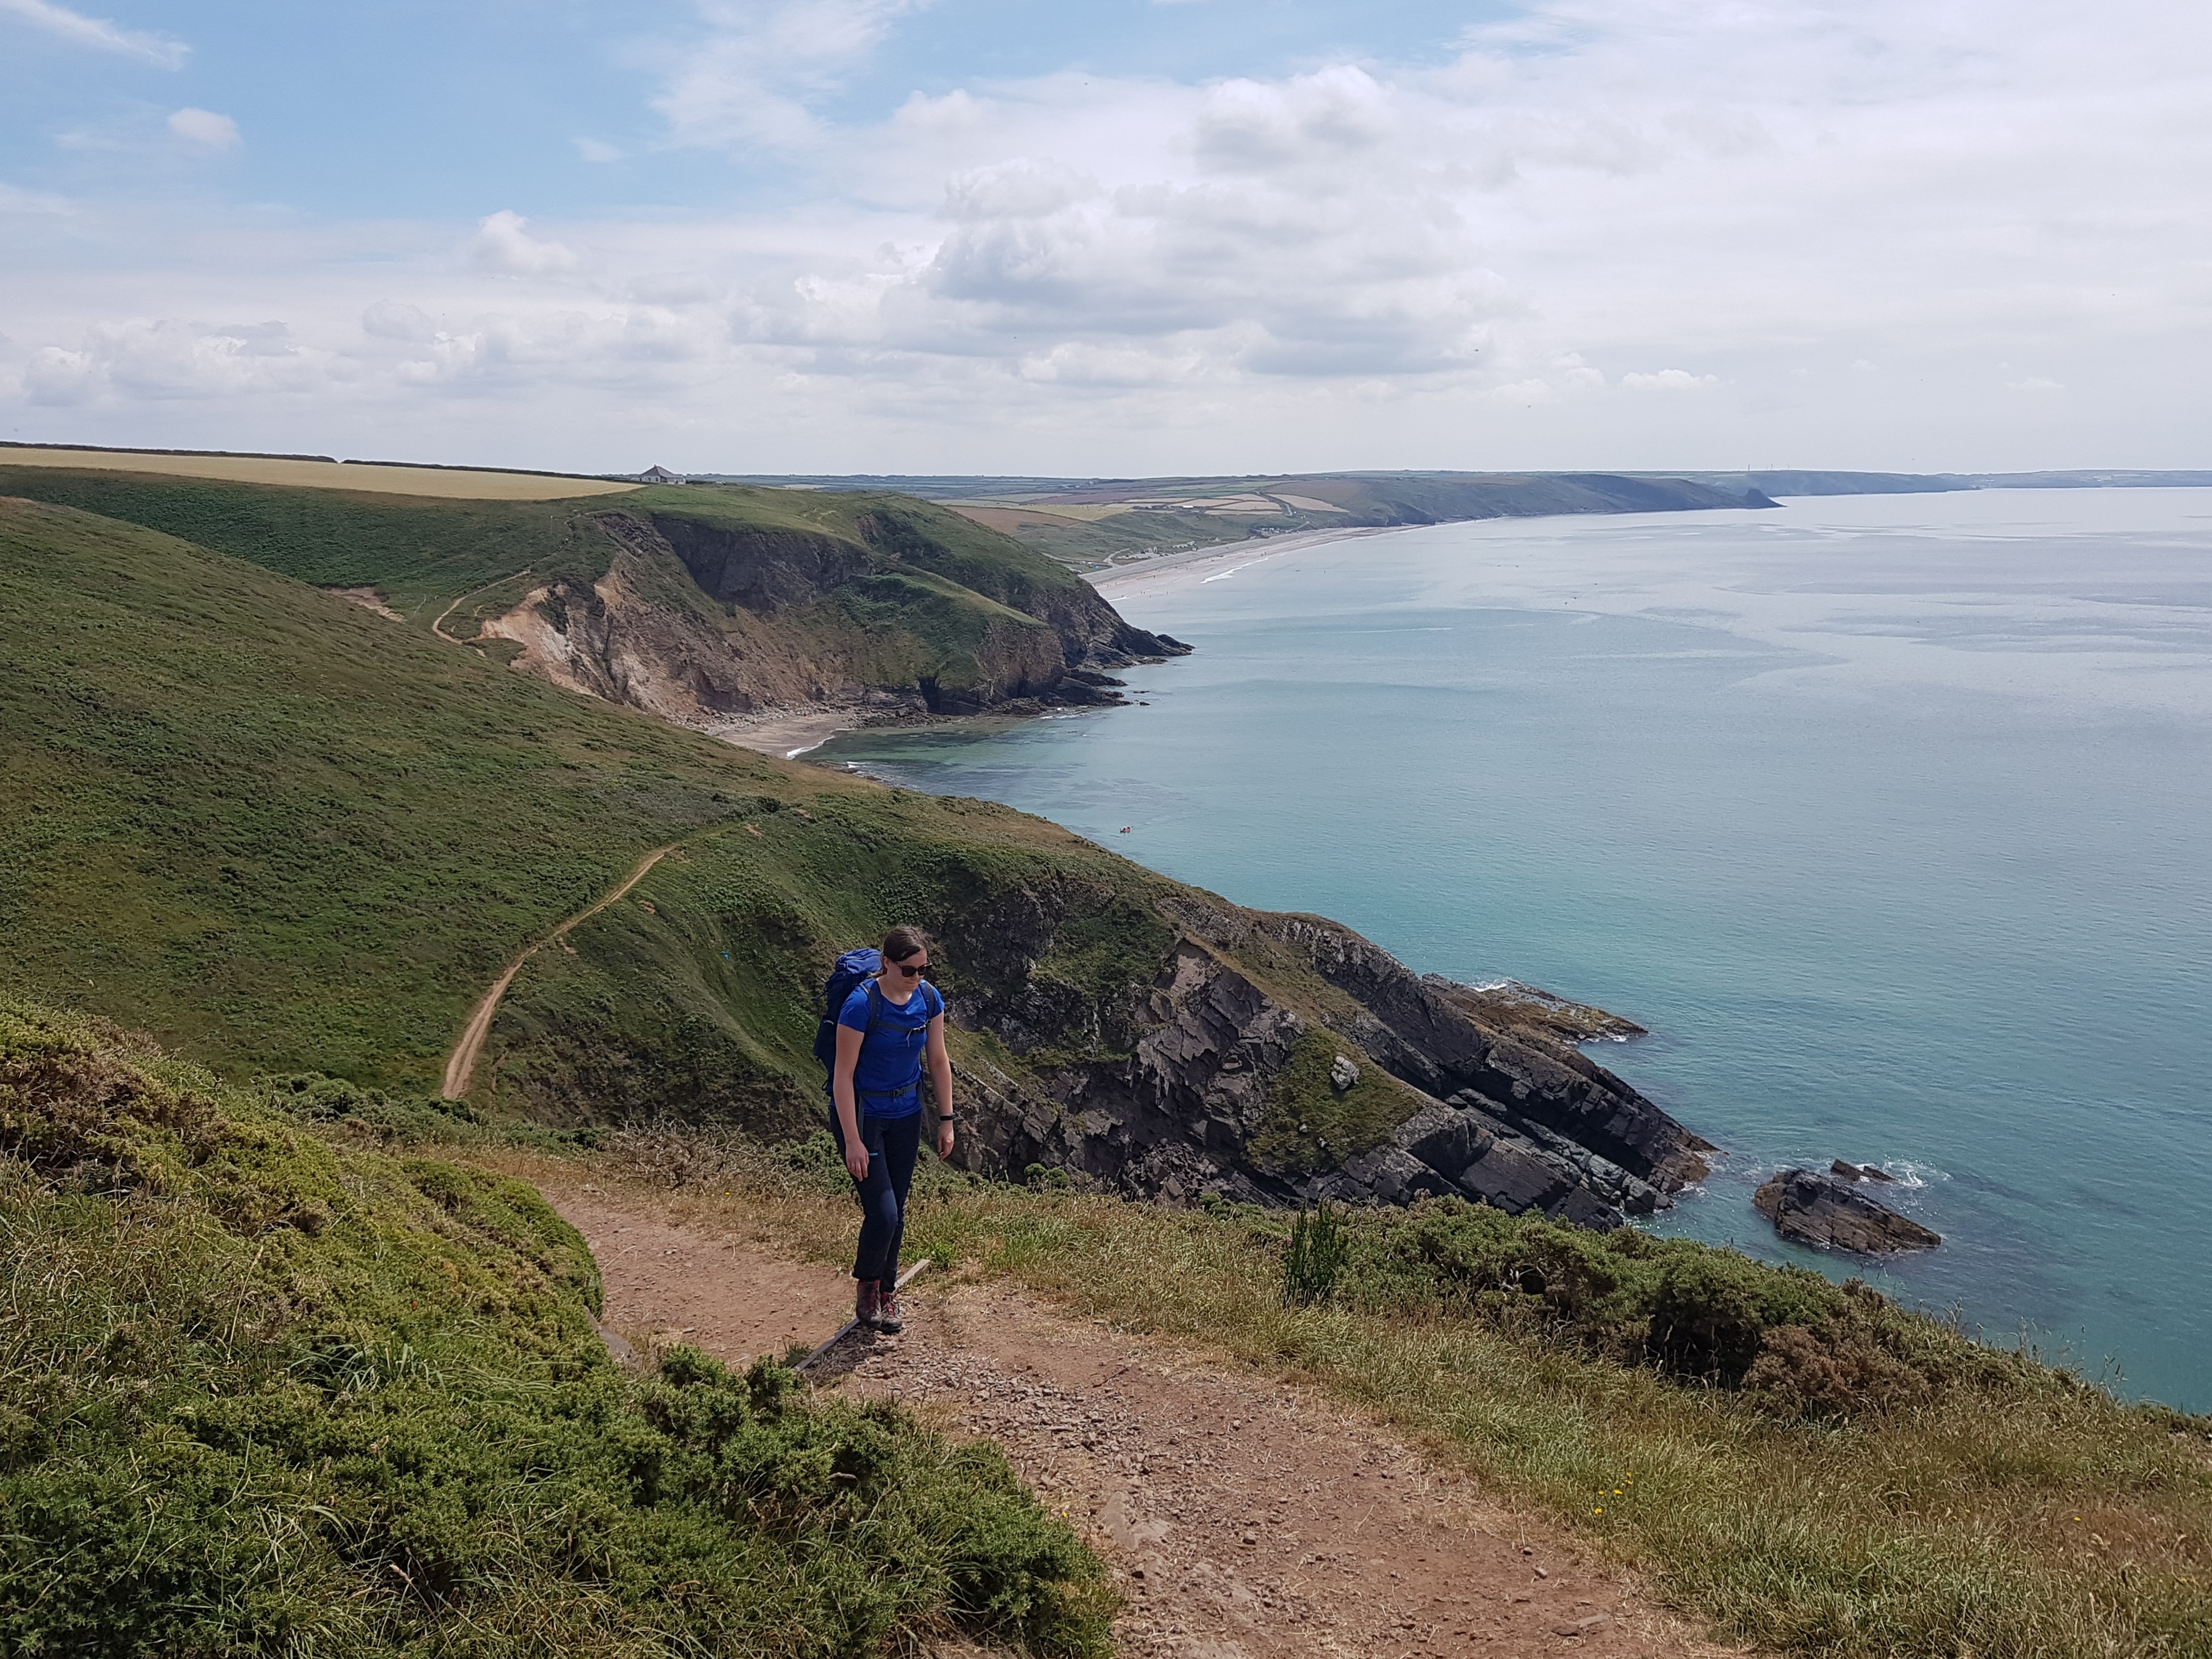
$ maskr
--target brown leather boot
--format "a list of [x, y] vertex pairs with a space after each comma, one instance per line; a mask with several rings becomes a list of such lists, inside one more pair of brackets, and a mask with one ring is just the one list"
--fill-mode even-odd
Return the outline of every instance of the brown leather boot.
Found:
[[854, 1322], [865, 1328], [876, 1328], [878, 1318], [878, 1285], [874, 1281], [856, 1281]]
[[885, 1334], [896, 1334], [902, 1331], [903, 1324], [899, 1314], [895, 1291], [890, 1289], [879, 1289], [876, 1314], [872, 1322], [875, 1330]]

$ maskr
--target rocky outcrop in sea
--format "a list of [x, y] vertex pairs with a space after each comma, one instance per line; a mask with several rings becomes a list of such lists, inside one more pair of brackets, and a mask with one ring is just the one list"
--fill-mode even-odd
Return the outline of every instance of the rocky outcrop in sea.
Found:
[[1862, 1254], [1880, 1254], [1933, 1249], [1942, 1244], [1942, 1237], [1870, 1196], [1858, 1185], [1858, 1176], [1844, 1177], [1794, 1168], [1779, 1172], [1761, 1186], [1753, 1195], [1753, 1206], [1771, 1220], [1783, 1237], [1816, 1247]]

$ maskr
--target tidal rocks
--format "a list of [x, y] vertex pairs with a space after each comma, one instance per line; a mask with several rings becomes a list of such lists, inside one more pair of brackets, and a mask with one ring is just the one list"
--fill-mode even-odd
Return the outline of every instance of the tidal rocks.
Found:
[[1842, 1179], [1853, 1182], [1864, 1181], [1887, 1184], [1896, 1184], [1897, 1179], [1878, 1166], [1869, 1164], [1860, 1166], [1838, 1158], [1832, 1162], [1829, 1173]]
[[1876, 1254], [1933, 1249], [1942, 1243], [1940, 1236], [1870, 1197], [1855, 1186], [1828, 1174], [1793, 1168], [1777, 1174], [1759, 1188], [1753, 1198], [1754, 1207], [1771, 1219], [1782, 1237], [1810, 1245], [1863, 1254]]

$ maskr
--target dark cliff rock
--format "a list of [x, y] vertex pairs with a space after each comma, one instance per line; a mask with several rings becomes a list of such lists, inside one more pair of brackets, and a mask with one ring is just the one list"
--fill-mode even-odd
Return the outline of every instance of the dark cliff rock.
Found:
[[668, 512], [640, 518], [613, 511], [599, 515], [600, 522], [631, 546], [638, 544], [638, 530], [649, 529], [679, 560], [702, 592], [720, 604], [738, 605], [763, 617], [811, 602], [824, 592], [864, 573], [870, 566], [865, 549], [827, 534], [779, 527], [734, 528]]
[[1781, 1236], [1801, 1243], [1854, 1253], [1872, 1254], [1933, 1249], [1942, 1243], [1940, 1236], [1875, 1200], [1856, 1187], [1828, 1175], [1802, 1170], [1788, 1170], [1771, 1177], [1754, 1194], [1753, 1206], [1771, 1220]]
[[[1211, 1192], [1243, 1201], [1407, 1203], [1424, 1195], [1458, 1195], [1601, 1229], [1672, 1204], [1674, 1194], [1705, 1173], [1711, 1146], [1612, 1073], [1548, 1036], [1486, 1025], [1371, 942], [1329, 921], [1184, 902], [1168, 904], [1157, 974], [1117, 997], [1093, 997], [1036, 969], [1071, 908], [1068, 894], [1004, 896], [946, 939], [956, 960], [985, 967], [950, 994], [954, 1021], [1002, 1042], [1009, 1062], [971, 1059], [962, 1073], [975, 1127], [965, 1156], [973, 1169], [1006, 1176], [1042, 1163], [1131, 1194], [1189, 1200]], [[1311, 1049], [1319, 1084], [1300, 1097], [1298, 1055]], [[1311, 1133], [1331, 1113], [1342, 1138], [1322, 1140]]]

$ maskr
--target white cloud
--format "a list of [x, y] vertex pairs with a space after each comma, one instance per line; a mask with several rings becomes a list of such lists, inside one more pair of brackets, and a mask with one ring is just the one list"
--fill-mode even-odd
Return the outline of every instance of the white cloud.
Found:
[[[143, 396], [278, 399], [319, 375], [327, 420], [386, 420], [412, 444], [500, 399], [514, 459], [596, 465], [598, 434], [618, 428], [691, 434], [661, 453], [683, 466], [1164, 471], [1355, 465], [1662, 466], [1774, 460], [1930, 470], [2068, 465], [2088, 451], [2180, 466], [2207, 411], [2192, 367], [2212, 352], [2212, 226], [2193, 206], [2212, 161], [2212, 11], [2118, 0], [2093, 21], [2059, 0], [1542, 0], [1511, 27], [1477, 30], [1442, 64], [1342, 64], [1206, 84], [1073, 72], [963, 85], [857, 118], [841, 101], [897, 30], [927, 24], [906, 0], [741, 4], [702, 6], [702, 37], [671, 53], [659, 96], [668, 143], [728, 152], [778, 206], [557, 222], [496, 212], [476, 226], [362, 227], [357, 243], [279, 239], [249, 219], [163, 235], [132, 222], [130, 245], [165, 251], [100, 284], [15, 282], [0, 373], [104, 410]], [[114, 318], [282, 315], [292, 350], [272, 364], [180, 322], [149, 341]]]
[[430, 343], [437, 337], [437, 328], [429, 316], [417, 307], [404, 302], [381, 301], [368, 306], [362, 313], [361, 324], [363, 333], [371, 338], [416, 343]]
[[559, 274], [574, 269], [579, 261], [573, 252], [560, 243], [535, 238], [527, 232], [527, 219], [514, 211], [502, 210], [482, 219], [468, 248], [472, 262], [481, 269], [507, 275], [539, 276]]
[[167, 69], [180, 69], [191, 52], [187, 45], [166, 36], [127, 28], [84, 15], [47, 0], [0, 0], [0, 15], [12, 16], [73, 44], [130, 57]]
[[1698, 375], [1679, 368], [1666, 368], [1652, 374], [1631, 372], [1621, 375], [1621, 385], [1631, 391], [1686, 392], [1705, 390], [1719, 385], [1718, 377], [1711, 374]]
[[137, 401], [196, 400], [322, 389], [351, 378], [347, 366], [326, 354], [301, 347], [283, 321], [212, 325], [173, 319], [138, 319], [95, 328], [81, 349], [46, 346], [33, 353], [22, 375], [28, 399], [41, 404], [78, 404], [98, 398]]
[[1496, 402], [1528, 405], [1555, 403], [1560, 400], [1560, 393], [1546, 380], [1538, 378], [1497, 386], [1490, 389], [1488, 396]]
[[12, 216], [64, 218], [76, 216], [79, 211], [76, 205], [65, 198], [48, 192], [33, 191], [0, 183], [0, 216]]
[[787, 149], [805, 144], [818, 132], [812, 106], [841, 88], [850, 73], [866, 64], [900, 18], [924, 9], [929, 0], [701, 0], [697, 9], [705, 31], [700, 39], [684, 46], [657, 105], [678, 143], [690, 146]]
[[33, 353], [21, 377], [28, 402], [40, 406], [64, 406], [82, 402], [96, 388], [97, 373], [90, 354], [45, 346]]
[[1553, 366], [1571, 386], [1584, 388], [1602, 388], [1606, 384], [1606, 378], [1603, 373], [1588, 363], [1580, 353], [1569, 352], [1562, 354], [1553, 360]]
[[190, 106], [177, 110], [167, 118], [167, 125], [171, 133], [187, 144], [210, 151], [221, 152], [237, 149], [242, 142], [239, 130], [233, 118]]

